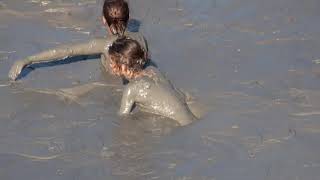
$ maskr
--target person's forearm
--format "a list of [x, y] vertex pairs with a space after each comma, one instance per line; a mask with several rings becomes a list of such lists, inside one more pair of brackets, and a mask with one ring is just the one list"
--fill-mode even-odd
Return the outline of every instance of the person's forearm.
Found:
[[65, 45], [49, 50], [40, 53], [27, 57], [24, 61], [26, 65], [28, 65], [36, 63], [47, 62], [59, 60], [64, 59], [68, 57], [83, 55], [87, 55], [98, 54], [102, 53], [102, 48], [103, 50], [104, 43], [102, 40], [96, 39], [89, 42], [79, 44], [69, 45]]
[[36, 63], [47, 62], [59, 60], [72, 56], [71, 53], [71, 51], [67, 48], [57, 48], [49, 50], [33, 55], [28, 57], [23, 60], [23, 62], [27, 65], [25, 66]]

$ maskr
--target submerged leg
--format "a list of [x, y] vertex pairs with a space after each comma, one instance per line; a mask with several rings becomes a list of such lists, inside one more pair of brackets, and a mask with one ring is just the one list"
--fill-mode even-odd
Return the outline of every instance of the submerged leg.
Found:
[[94, 83], [90, 83], [73, 87], [71, 88], [62, 88], [57, 90], [53, 89], [37, 89], [29, 88], [24, 90], [51, 95], [55, 95], [64, 100], [68, 100], [72, 102], [76, 102], [78, 104], [82, 104], [78, 101], [80, 97], [85, 95], [98, 87], [120, 87], [117, 85], [110, 84], [106, 84], [99, 82], [92, 82]]
[[58, 90], [62, 92], [62, 93], [70, 95], [77, 97], [83, 96], [84, 95], [96, 88], [99, 87], [119, 87], [119, 86], [111, 84], [106, 84], [98, 82], [93, 82], [95, 83], [90, 83], [73, 87], [71, 88], [63, 88]]
[[65, 92], [58, 89], [59, 90], [51, 89], [39, 89], [31, 88], [27, 88], [23, 90], [27, 91], [34, 92], [43, 94], [52, 95], [58, 96], [59, 99], [65, 100], [77, 103], [78, 104], [80, 104], [79, 101], [78, 97], [70, 93]]

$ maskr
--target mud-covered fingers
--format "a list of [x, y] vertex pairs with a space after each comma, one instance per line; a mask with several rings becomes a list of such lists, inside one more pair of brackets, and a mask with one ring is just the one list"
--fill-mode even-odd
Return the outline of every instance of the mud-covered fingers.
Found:
[[19, 75], [21, 72], [24, 66], [23, 62], [19, 61], [15, 63], [11, 68], [9, 72], [9, 78], [12, 80], [16, 80]]
[[16, 78], [15, 76], [16, 72], [15, 74], [16, 70], [16, 67], [12, 67], [9, 72], [8, 75], [9, 79], [11, 80], [15, 80]]
[[18, 67], [14, 66], [15, 67], [12, 67], [9, 73], [9, 78], [12, 80], [16, 80], [18, 72]]

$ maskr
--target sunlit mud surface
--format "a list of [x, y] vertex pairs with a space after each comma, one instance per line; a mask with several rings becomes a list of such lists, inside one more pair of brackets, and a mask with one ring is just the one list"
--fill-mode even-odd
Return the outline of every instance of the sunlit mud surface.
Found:
[[122, 89], [118, 79], [111, 77], [102, 72], [99, 60], [91, 57], [77, 58], [54, 64], [36, 65], [24, 71], [24, 76], [16, 83], [9, 83], [7, 73], [14, 62], [27, 56], [64, 43], [83, 41], [105, 34], [100, 19], [102, 0], [0, 0], [0, 180], [72, 180], [104, 180], [108, 179], [123, 180], [234, 180], [318, 180], [320, 176], [320, 82], [320, 23], [320, 0], [240, 0], [131, 0], [132, 18], [129, 30], [142, 32], [148, 40], [152, 58], [176, 86], [189, 93], [204, 115], [202, 119], [189, 126], [180, 128], [173, 122], [167, 119], [139, 112], [128, 119], [120, 118], [117, 114]]

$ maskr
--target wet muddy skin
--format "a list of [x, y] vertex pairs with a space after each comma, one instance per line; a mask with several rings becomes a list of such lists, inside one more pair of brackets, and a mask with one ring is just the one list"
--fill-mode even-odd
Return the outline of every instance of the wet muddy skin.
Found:
[[[299, 180], [312, 180], [320, 178], [320, 168], [319, 77], [320, 71], [319, 0], [300, 1], [296, 0], [267, 1], [257, 0], [232, 1], [228, 0], [205, 0], [201, 1], [181, 0], [174, 1], [142, 0], [130, 1], [133, 18], [140, 21], [140, 31], [147, 37], [151, 56], [159, 67], [174, 84], [188, 92], [203, 104], [207, 112], [204, 118], [189, 126], [176, 129], [176, 124], [168, 119], [142, 113], [136, 114], [129, 118], [120, 118], [117, 114], [122, 94], [118, 78], [104, 75], [98, 59], [89, 58], [72, 63], [48, 65], [29, 72], [23, 79], [13, 84], [8, 81], [7, 75], [10, 68], [15, 61], [50, 48], [71, 42], [86, 41], [98, 36], [105, 35], [100, 23], [101, 1], [68, 0], [36, 1], [1, 0], [0, 8], [0, 179], [40, 179], [64, 180], [77, 179], [81, 180], [92, 179], [128, 179], [221, 180], [237, 179], [242, 180], [272, 179]], [[96, 82], [101, 82], [114, 86], [100, 86], [89, 93], [73, 101], [55, 95], [40, 93], [32, 90], [59, 89]]]
[[[110, 35], [106, 37], [95, 38], [86, 42], [63, 45], [53, 48], [44, 51], [27, 57], [22, 60], [16, 61], [12, 66], [8, 74], [9, 78], [14, 81], [21, 76], [23, 69], [34, 64], [41, 64], [58, 61], [62, 62], [69, 58], [74, 58], [80, 56], [85, 56], [96, 55], [100, 56], [101, 62], [106, 71], [111, 74], [109, 66], [108, 50], [110, 45], [117, 39], [117, 35]], [[128, 38], [136, 40], [141, 44], [147, 55], [148, 50], [146, 41], [142, 34], [138, 33], [126, 32], [123, 34]]]
[[127, 116], [131, 114], [135, 106], [139, 106], [141, 110], [154, 114], [169, 118], [176, 121], [182, 126], [185, 126], [193, 122], [196, 118], [192, 113], [188, 105], [184, 94], [174, 87], [170, 81], [156, 68], [152, 66], [149, 66], [142, 70], [143, 74], [139, 77], [130, 79], [128, 84], [124, 88], [120, 107], [119, 114], [123, 116]]

